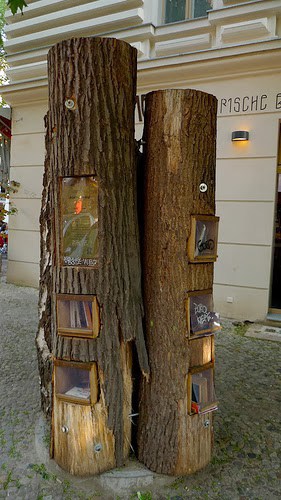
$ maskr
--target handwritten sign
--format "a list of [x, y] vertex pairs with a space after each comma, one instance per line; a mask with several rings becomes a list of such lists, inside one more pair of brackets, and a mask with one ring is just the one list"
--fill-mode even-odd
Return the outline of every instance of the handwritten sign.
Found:
[[215, 331], [220, 329], [219, 316], [217, 313], [213, 312], [213, 299], [211, 290], [205, 290], [207, 291], [189, 292], [186, 306], [188, 333], [190, 338], [201, 336], [209, 335]]
[[68, 266], [97, 267], [98, 263], [98, 183], [97, 179], [91, 176], [85, 176], [83, 177], [67, 177], [62, 179], [61, 186], [61, 210], [62, 258], [62, 265]]

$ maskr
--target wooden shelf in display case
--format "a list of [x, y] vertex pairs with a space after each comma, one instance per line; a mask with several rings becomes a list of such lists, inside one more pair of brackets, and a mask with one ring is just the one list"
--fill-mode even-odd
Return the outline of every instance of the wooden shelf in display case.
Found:
[[191, 218], [191, 232], [188, 240], [187, 247], [188, 260], [195, 263], [206, 262], [215, 262], [217, 258], [218, 225], [219, 217], [204, 215], [193, 215]]
[[214, 411], [218, 409], [218, 405], [215, 394], [214, 385], [214, 366], [213, 362], [201, 367], [192, 368], [188, 374], [187, 390], [188, 392], [188, 412], [190, 415], [197, 414], [205, 414]]
[[57, 314], [57, 330], [59, 335], [66, 336], [86, 338], [95, 338], [99, 335], [100, 325], [99, 307], [96, 296], [84, 295], [59, 294], [56, 296]]
[[61, 214], [60, 218], [61, 230], [61, 265], [66, 266], [91, 267], [98, 268], [98, 262], [98, 182], [96, 178], [92, 176], [83, 176], [79, 177], [65, 177], [61, 178], [60, 191], [60, 208]]
[[81, 363], [64, 361], [55, 359], [54, 364], [54, 377], [55, 395], [57, 398], [66, 402], [84, 405], [93, 405], [97, 403], [99, 393], [97, 363]]
[[189, 292], [186, 301], [186, 312], [188, 336], [191, 339], [212, 334], [214, 332], [221, 329], [219, 321], [219, 315], [213, 311], [213, 301], [212, 290], [205, 290], [201, 291]]

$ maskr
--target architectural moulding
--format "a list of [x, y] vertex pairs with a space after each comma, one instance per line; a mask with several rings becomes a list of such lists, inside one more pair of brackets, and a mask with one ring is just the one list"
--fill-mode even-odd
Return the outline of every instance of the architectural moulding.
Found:
[[[59, 12], [50, 13], [37, 17], [26, 19], [25, 13], [29, 10], [29, 6], [24, 12], [23, 19], [6, 27], [5, 31], [8, 40], [12, 34], [13, 38], [20, 36], [27, 35], [32, 31], [41, 32], [39, 31], [50, 29], [57, 27], [61, 28], [63, 26], [84, 21], [113, 14], [142, 6], [143, 4], [143, 0], [116, 0], [113, 2], [110, 0], [100, 0], [83, 5], [79, 4], [77, 7], [65, 8]], [[38, 12], [34, 15], [38, 16]]]
[[[138, 83], [139, 93], [143, 93], [161, 88], [180, 87], [184, 88], [193, 82], [217, 80], [219, 78], [229, 78], [237, 76], [255, 75], [270, 71], [280, 71], [281, 39], [271, 41], [245, 45], [236, 47], [236, 51], [232, 48], [228, 47], [212, 50], [206, 50], [199, 52], [176, 56], [168, 56], [146, 60], [140, 60], [138, 66]], [[2, 87], [1, 93], [7, 102], [12, 106], [18, 105], [23, 102], [30, 102], [47, 99], [47, 78], [44, 76], [39, 78], [22, 81]]]
[[271, 0], [263, 1], [257, 0], [259, 1], [250, 1], [237, 6], [237, 4], [221, 8], [221, 9], [210, 10], [208, 13], [208, 20], [211, 25], [216, 25], [225, 24], [226, 22], [233, 23], [241, 21], [241, 19], [250, 19], [269, 16], [276, 15], [281, 13], [281, 5], [279, 0]]
[[171, 40], [172, 41], [159, 42], [155, 44], [155, 52], [156, 56], [163, 56], [173, 54], [180, 54], [188, 52], [206, 49], [211, 46], [211, 38], [209, 33], [204, 34]]
[[239, 23], [226, 25], [221, 27], [219, 31], [219, 42], [226, 43], [238, 43], [242, 41], [258, 39], [260, 38], [275, 37], [275, 23], [270, 22], [269, 18], [263, 18]]
[[38, 47], [38, 44], [45, 45], [52, 44], [64, 39], [65, 37], [86, 36], [91, 36], [99, 34], [111, 28], [120, 29], [137, 25], [142, 23], [144, 14], [142, 8], [138, 8], [106, 16], [96, 18], [89, 20], [62, 26], [58, 32], [58, 28], [49, 29], [39, 32], [38, 31], [34, 37], [34, 33], [7, 40], [5, 47], [8, 54], [14, 52], [18, 51], [22, 48], [27, 49], [27, 48]]

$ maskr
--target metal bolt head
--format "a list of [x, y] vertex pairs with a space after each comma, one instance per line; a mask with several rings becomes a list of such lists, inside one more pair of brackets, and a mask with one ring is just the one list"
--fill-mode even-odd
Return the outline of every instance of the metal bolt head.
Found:
[[204, 425], [205, 428], [208, 428], [210, 425], [210, 420], [205, 420], [203, 425]]
[[61, 429], [63, 433], [68, 433], [69, 432], [69, 428], [65, 425], [63, 425]]
[[75, 101], [72, 99], [66, 99], [65, 102], [65, 107], [70, 110], [73, 110], [75, 107]]
[[206, 192], [208, 188], [206, 183], [201, 183], [199, 187], [200, 192], [204, 193], [205, 192]]
[[100, 443], [98, 443], [94, 445], [94, 451], [97, 453], [101, 451], [102, 449], [102, 444]]

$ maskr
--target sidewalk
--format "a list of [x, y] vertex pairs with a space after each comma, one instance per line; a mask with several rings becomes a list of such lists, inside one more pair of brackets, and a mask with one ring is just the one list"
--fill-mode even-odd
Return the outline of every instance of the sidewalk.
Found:
[[[132, 460], [129, 467], [97, 478], [77, 479], [64, 472], [52, 461], [47, 458], [48, 436], [41, 414], [36, 352], [34, 340], [37, 328], [37, 310], [38, 290], [8, 285], [3, 277], [0, 292], [0, 490], [0, 499], [23, 500], [86, 500], [99, 498], [103, 500], [137, 499], [137, 491], [141, 491], [141, 500], [168, 499], [172, 500], [188, 499], [267, 499], [272, 500], [281, 498], [281, 418], [281, 393], [280, 386], [281, 364], [281, 343], [245, 337], [247, 327], [243, 324], [234, 324], [229, 320], [223, 322], [223, 330], [216, 335], [216, 391], [220, 406], [215, 418], [215, 445], [212, 463], [204, 470], [192, 476], [181, 478], [176, 478], [151, 474]], [[128, 479], [121, 479], [125, 473]], [[138, 476], [138, 483], [133, 479]]]

